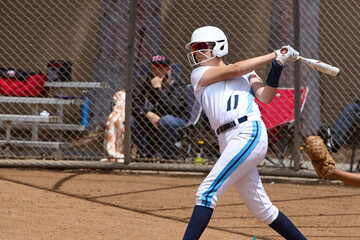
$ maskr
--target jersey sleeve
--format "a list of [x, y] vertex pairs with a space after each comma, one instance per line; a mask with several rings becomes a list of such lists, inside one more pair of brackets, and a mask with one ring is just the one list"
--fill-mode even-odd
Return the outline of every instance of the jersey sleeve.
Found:
[[262, 82], [264, 81], [259, 77], [255, 71], [255, 70], [245, 75], [246, 76], [246, 80], [247, 78], [249, 82], [250, 80], [250, 76], [252, 75], [256, 75], [257, 78]]
[[201, 95], [203, 92], [206, 86], [202, 87], [199, 87], [198, 84], [202, 76], [206, 70], [210, 68], [210, 66], [202, 66], [193, 70], [191, 74], [191, 83], [194, 89], [194, 94], [199, 101], [200, 101]]

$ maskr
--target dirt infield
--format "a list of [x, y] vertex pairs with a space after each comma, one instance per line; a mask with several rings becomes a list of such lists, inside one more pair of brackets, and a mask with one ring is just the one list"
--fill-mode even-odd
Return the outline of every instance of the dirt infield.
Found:
[[[181, 239], [193, 208], [195, 192], [204, 176], [181, 176], [157, 174], [86, 172], [66, 172], [11, 169], [0, 169], [0, 199], [1, 203], [0, 214], [0, 225], [1, 239], [103, 239]], [[329, 184], [316, 180], [308, 182], [301, 180], [290, 184], [288, 180], [263, 178], [265, 188], [275, 205], [291, 218], [308, 239], [360, 239], [360, 205], [360, 189], [339, 184]], [[233, 188], [223, 195], [215, 210], [211, 221], [201, 239], [253, 239], [253, 235], [258, 239], [282, 239], [267, 226], [253, 218]]]

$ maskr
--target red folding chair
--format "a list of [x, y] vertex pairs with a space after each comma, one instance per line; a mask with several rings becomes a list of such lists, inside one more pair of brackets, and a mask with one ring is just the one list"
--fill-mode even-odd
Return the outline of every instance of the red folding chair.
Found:
[[[294, 111], [295, 113], [294, 106], [295, 99], [294, 88], [278, 88], [278, 89], [273, 101], [269, 104], [265, 104], [261, 102], [256, 99], [258, 105], [262, 115], [263, 120], [267, 129], [268, 135], [269, 146], [279, 159], [280, 161], [280, 165], [284, 166], [283, 160], [293, 138], [294, 128], [294, 122], [295, 118]], [[305, 104], [308, 92], [308, 87], [301, 88], [301, 113]], [[277, 165], [268, 157], [265, 158], [275, 165]], [[275, 146], [278, 146], [276, 150]]]

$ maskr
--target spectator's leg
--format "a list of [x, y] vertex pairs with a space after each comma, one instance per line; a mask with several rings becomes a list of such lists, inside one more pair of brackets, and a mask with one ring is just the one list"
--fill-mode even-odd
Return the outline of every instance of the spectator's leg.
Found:
[[360, 103], [356, 102], [354, 102], [345, 106], [340, 113], [337, 120], [332, 128], [333, 132], [332, 136], [334, 144], [333, 149], [334, 152], [338, 151], [343, 144], [347, 142], [347, 141], [356, 130], [359, 130], [360, 125], [359, 121], [360, 117]]
[[175, 143], [177, 140], [178, 134], [178, 130], [186, 125], [187, 123], [186, 121], [180, 118], [170, 115], [166, 115], [160, 119], [159, 126], [159, 136], [161, 144], [162, 153], [164, 158], [171, 158], [173, 155], [176, 149]]

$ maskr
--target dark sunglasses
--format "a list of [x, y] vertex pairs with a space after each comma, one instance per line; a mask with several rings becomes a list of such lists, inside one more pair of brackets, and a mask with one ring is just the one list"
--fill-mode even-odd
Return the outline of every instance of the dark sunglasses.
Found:
[[211, 47], [211, 45], [205, 42], [199, 42], [201, 43], [196, 43], [191, 46], [191, 51], [193, 52], [199, 50], [210, 49]]
[[151, 66], [152, 69], [159, 68], [159, 67], [163, 68], [167, 68], [168, 66], [168, 65], [164, 63], [162, 64], [156, 63], [152, 63]]

